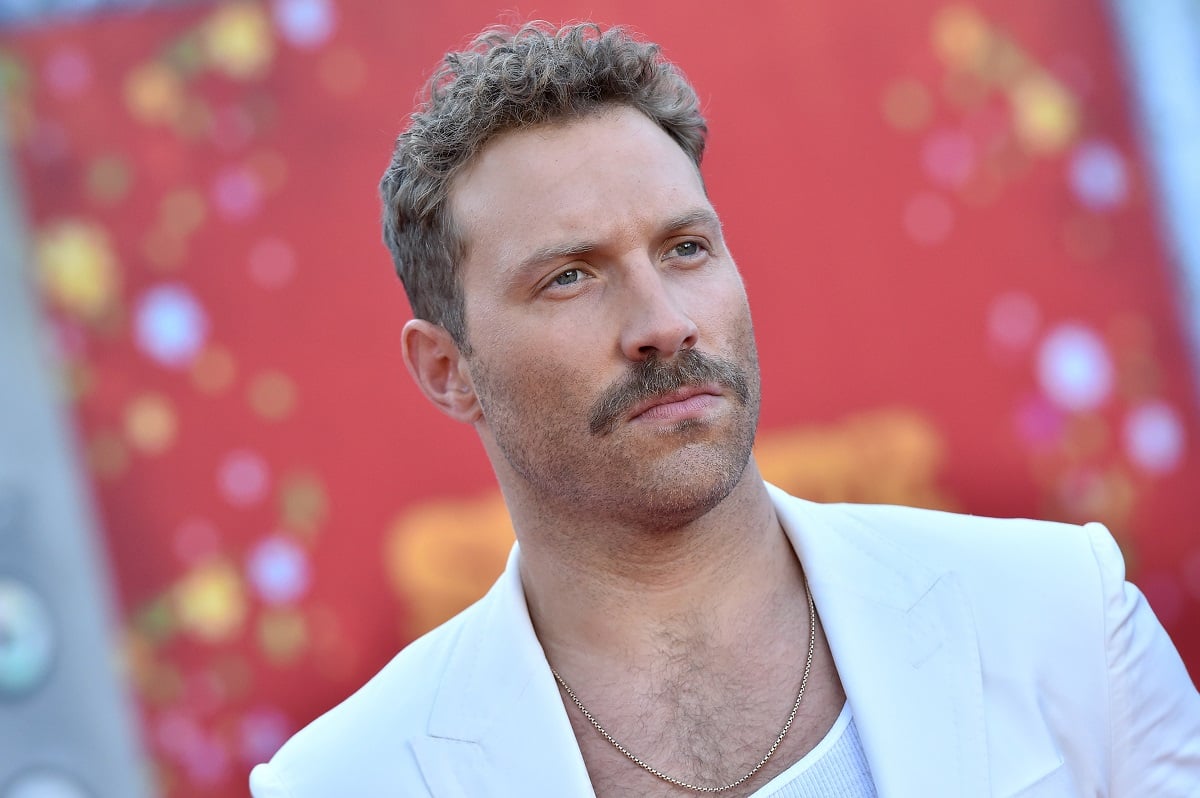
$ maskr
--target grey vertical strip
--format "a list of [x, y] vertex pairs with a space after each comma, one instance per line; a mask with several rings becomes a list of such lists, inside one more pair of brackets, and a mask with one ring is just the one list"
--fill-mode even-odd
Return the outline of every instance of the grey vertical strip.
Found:
[[1141, 136], [1154, 172], [1166, 234], [1179, 271], [1179, 307], [1190, 336], [1194, 388], [1200, 396], [1200, 0], [1108, 0], [1131, 79], [1131, 87], [1137, 105]]
[[141, 797], [150, 794], [132, 704], [118, 670], [118, 651], [113, 595], [103, 546], [79, 462], [67, 405], [55, 387], [55, 372], [29, 264], [30, 252], [5, 133], [0, 129], [0, 612], [0, 796], [35, 794]]

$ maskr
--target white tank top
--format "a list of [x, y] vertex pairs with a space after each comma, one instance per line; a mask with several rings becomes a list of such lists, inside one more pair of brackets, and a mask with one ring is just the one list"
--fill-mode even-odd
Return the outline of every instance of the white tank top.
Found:
[[877, 798], [877, 794], [849, 706], [846, 701], [841, 712], [826, 736], [806, 755], [752, 794], [751, 798]]

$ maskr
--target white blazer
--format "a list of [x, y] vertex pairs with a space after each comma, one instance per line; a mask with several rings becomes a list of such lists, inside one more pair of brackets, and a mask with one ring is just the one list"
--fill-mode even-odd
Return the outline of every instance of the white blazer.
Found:
[[[1159, 798], [1200, 796], [1200, 698], [1172, 644], [1137, 589], [1124, 581], [1124, 564], [1115, 542], [1101, 525], [1074, 526], [1026, 520], [998, 520], [898, 507], [813, 504], [770, 487], [778, 515], [804, 567], [881, 798], [1144, 796]], [[354, 695], [303, 730], [250, 776], [255, 798], [426, 796], [445, 798], [495, 796], [571, 798], [594, 796], [563, 702], [528, 617], [514, 551], [503, 574], [483, 600], [410, 645]]]

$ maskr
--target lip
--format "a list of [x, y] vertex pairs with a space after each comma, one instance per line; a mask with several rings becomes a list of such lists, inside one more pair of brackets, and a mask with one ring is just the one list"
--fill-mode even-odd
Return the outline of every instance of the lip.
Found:
[[631, 421], [635, 420], [653, 410], [668, 405], [676, 405], [684, 403], [693, 398], [704, 396], [720, 397], [724, 393], [717, 384], [702, 384], [685, 386], [676, 390], [653, 397], [635, 405], [631, 410], [627, 418]]

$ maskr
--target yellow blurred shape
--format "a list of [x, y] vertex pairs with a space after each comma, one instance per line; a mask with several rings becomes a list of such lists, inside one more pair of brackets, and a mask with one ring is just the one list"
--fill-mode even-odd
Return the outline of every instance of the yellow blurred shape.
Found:
[[1012, 107], [1015, 127], [1018, 137], [1030, 152], [1040, 155], [1054, 154], [1064, 149], [1074, 137], [1079, 125], [1079, 107], [1076, 99], [1063, 84], [1045, 72], [1034, 71], [1021, 78], [1011, 89], [1009, 96]]
[[264, 9], [258, 3], [239, 2], [220, 5], [206, 22], [202, 32], [203, 46], [209, 65], [235, 79], [248, 79], [258, 77], [265, 73], [274, 56], [274, 44], [270, 22]]
[[287, 417], [293, 411], [296, 401], [296, 391], [294, 383], [287, 375], [272, 370], [257, 375], [251, 382], [248, 391], [250, 405], [259, 416], [271, 421], [278, 421]]
[[311, 537], [323, 522], [328, 510], [328, 501], [326, 492], [319, 478], [315, 475], [304, 473], [286, 475], [280, 482], [279, 497], [279, 508], [283, 528]]
[[257, 626], [257, 638], [260, 646], [269, 660], [278, 665], [290, 663], [296, 659], [307, 647], [309, 636], [306, 622], [303, 616], [295, 610], [287, 609], [266, 610], [259, 619]]
[[213, 560], [200, 565], [188, 572], [172, 591], [172, 601], [180, 628], [207, 642], [220, 642], [234, 636], [242, 627], [246, 613], [246, 598], [243, 584], [236, 569], [225, 560]]
[[68, 219], [50, 224], [38, 233], [35, 244], [38, 273], [43, 289], [53, 302], [67, 312], [85, 321], [98, 322], [111, 312], [118, 299], [120, 284], [119, 267], [106, 230], [97, 224], [82, 220]]
[[124, 86], [125, 101], [132, 115], [138, 120], [148, 124], [173, 122], [178, 119], [184, 104], [183, 86], [177, 74], [168, 66], [159, 62], [150, 62], [138, 66], [128, 74]]
[[932, 41], [935, 52], [949, 67], [957, 69], [974, 69], [983, 63], [988, 52], [991, 35], [987, 21], [974, 7], [962, 3], [943, 7], [935, 16], [932, 25]]
[[154, 393], [147, 393], [136, 398], [127, 406], [124, 417], [126, 437], [134, 447], [148, 454], [158, 454], [169, 448], [175, 439], [177, 428], [176, 416], [171, 405], [164, 396]]
[[394, 522], [385, 538], [385, 566], [393, 588], [406, 600], [410, 610], [411, 625], [406, 631], [414, 637], [436, 626], [479, 599], [501, 572], [514, 539], [511, 523], [502, 498], [498, 493], [480, 499], [432, 501], [409, 509]]
[[863, 413], [830, 427], [803, 427], [789, 431], [773, 430], [762, 434], [755, 449], [755, 457], [764, 478], [795, 495], [816, 501], [841, 502], [889, 503], [951, 510], [954, 502], [936, 483], [944, 455], [944, 445], [936, 427], [922, 415], [905, 409], [885, 409]]

